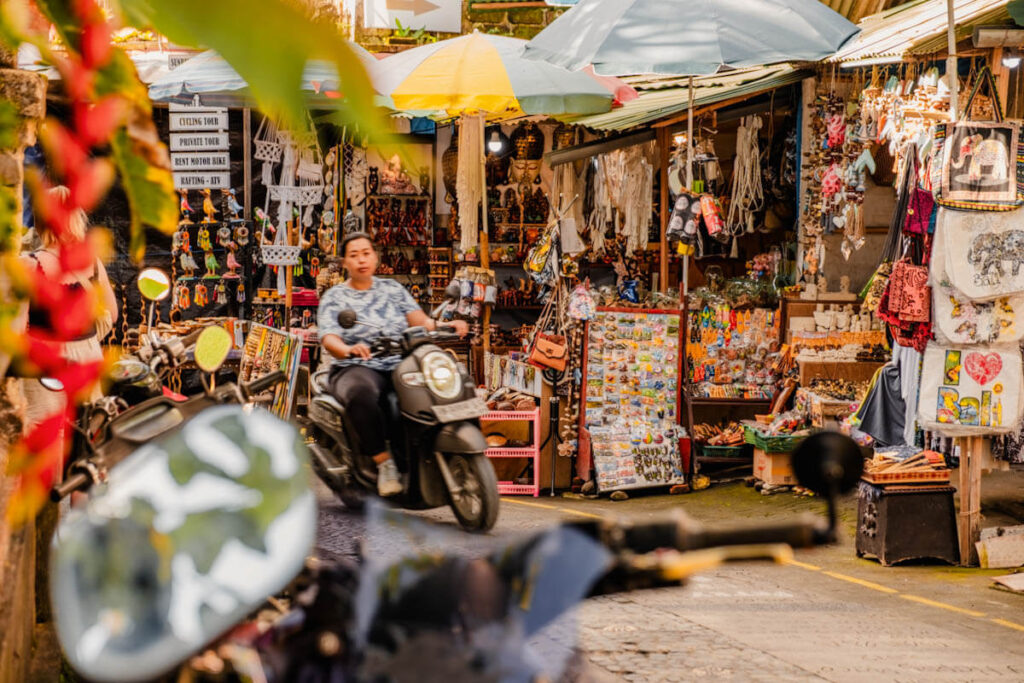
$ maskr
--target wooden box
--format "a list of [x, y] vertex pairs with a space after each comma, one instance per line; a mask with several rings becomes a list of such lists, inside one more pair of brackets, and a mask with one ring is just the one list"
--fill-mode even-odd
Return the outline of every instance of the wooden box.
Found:
[[790, 453], [767, 453], [761, 449], [754, 447], [753, 476], [767, 484], [776, 485], [796, 485], [796, 480], [792, 470]]
[[878, 368], [882, 366], [883, 362], [858, 361], [854, 362], [830, 361], [797, 361], [800, 369], [799, 381], [802, 386], [808, 386], [811, 380], [816, 378], [833, 379], [838, 379], [850, 381], [866, 381], [871, 379]]

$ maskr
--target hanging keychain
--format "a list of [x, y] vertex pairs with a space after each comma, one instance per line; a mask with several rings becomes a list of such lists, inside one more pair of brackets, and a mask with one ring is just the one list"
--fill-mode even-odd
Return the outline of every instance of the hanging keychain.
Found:
[[243, 282], [239, 282], [237, 287], [236, 294], [236, 301], [240, 303], [245, 302], [246, 298], [245, 286]]
[[187, 284], [182, 283], [178, 289], [178, 307], [182, 310], [188, 310], [191, 306], [191, 296], [189, 288]]
[[225, 283], [224, 284], [223, 280], [217, 284], [216, 289], [216, 302], [222, 305], [228, 303], [227, 291]]
[[196, 306], [203, 307], [209, 303], [207, 287], [203, 284], [196, 284], [195, 293], [194, 297]]
[[208, 251], [212, 248], [211, 239], [209, 230], [205, 227], [201, 227], [198, 232], [197, 240], [197, 244], [201, 250]]
[[319, 277], [320, 271], [320, 259], [315, 256], [311, 258], [310, 265], [310, 273], [313, 278]]

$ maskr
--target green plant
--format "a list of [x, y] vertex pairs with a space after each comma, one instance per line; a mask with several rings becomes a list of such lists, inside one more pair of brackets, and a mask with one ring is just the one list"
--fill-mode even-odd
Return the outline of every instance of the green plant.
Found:
[[411, 26], [403, 26], [400, 20], [396, 18], [395, 20], [396, 28], [394, 31], [394, 35], [398, 37], [412, 37], [412, 30]]

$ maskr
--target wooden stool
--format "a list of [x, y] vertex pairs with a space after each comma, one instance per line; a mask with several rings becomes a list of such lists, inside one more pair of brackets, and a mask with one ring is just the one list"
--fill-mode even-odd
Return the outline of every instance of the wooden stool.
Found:
[[874, 556], [884, 567], [910, 560], [930, 559], [943, 561], [954, 565], [959, 563], [959, 550], [953, 493], [956, 488], [925, 486], [883, 487], [861, 482], [858, 497], [856, 552], [858, 557]]

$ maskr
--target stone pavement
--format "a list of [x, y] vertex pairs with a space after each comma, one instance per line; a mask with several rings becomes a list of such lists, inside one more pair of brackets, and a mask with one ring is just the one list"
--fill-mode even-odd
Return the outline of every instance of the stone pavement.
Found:
[[[578, 647], [587, 661], [577, 680], [684, 681], [696, 680], [961, 681], [1024, 680], [1024, 597], [989, 589], [991, 577], [1005, 572], [938, 566], [885, 567], [855, 557], [851, 533], [854, 520], [853, 499], [847, 499], [840, 510], [846, 537], [838, 546], [797, 553], [795, 563], [786, 566], [762, 562], [726, 565], [695, 576], [686, 586], [594, 598], [582, 604], [573, 618], [548, 629], [537, 644], [541, 655], [560, 661]], [[634, 496], [628, 501], [504, 498], [498, 526], [490, 539], [457, 534], [452, 547], [471, 552], [486, 549], [495, 541], [568, 519], [610, 515], [649, 519], [679, 506], [709, 526], [784, 520], [801, 512], [823, 510], [822, 501], [781, 494], [767, 498], [738, 483], [684, 496]], [[361, 518], [348, 512], [321, 489], [321, 554], [353, 554], [366, 529]], [[440, 510], [417, 514], [453, 528], [451, 513]], [[376, 549], [403, 542], [380, 537], [373, 542]]]

